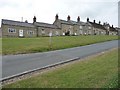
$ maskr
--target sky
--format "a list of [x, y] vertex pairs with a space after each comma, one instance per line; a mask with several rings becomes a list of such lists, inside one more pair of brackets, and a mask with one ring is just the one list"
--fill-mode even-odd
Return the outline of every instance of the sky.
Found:
[[[115, 25], [113, 26], [116, 27], [118, 26], [118, 1], [120, 0], [0, 0], [0, 20], [2, 19], [6, 19], [19, 21], [23, 21], [27, 20], [30, 23], [34, 22], [33, 21], [33, 17], [36, 16], [37, 20], [37, 22], [53, 23], [55, 19], [55, 15], [58, 14], [60, 19], [66, 20], [68, 15], [70, 15], [71, 19], [72, 20], [76, 21], [78, 16], [80, 16], [81, 21], [86, 22], [86, 18], [89, 17], [90, 21], [96, 20], [96, 22], [102, 21], [100, 22], [102, 23], [107, 22], [111, 25]], [[1, 21], [0, 24], [1, 26]], [[22, 18], [23, 16], [23, 20]]]

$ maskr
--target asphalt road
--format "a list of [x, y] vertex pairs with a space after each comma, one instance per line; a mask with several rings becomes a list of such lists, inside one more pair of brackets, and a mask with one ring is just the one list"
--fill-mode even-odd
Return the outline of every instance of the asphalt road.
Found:
[[11, 55], [3, 56], [2, 59], [2, 78], [6, 78], [6, 77], [21, 73], [26, 71], [42, 67], [52, 64], [57, 63], [63, 61], [64, 61], [78, 57], [82, 58], [83, 57], [87, 56], [100, 52], [113, 48], [118, 47], [118, 41], [116, 40], [112, 41], [111, 41], [100, 43], [84, 46], [78, 47], [67, 49], [53, 51], [41, 53], [28, 54], [18, 55]]

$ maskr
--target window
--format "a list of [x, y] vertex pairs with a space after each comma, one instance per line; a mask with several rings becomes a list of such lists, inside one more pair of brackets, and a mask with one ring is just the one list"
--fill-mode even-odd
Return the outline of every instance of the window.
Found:
[[34, 31], [28, 31], [29, 36], [30, 35], [33, 35], [34, 33]]
[[72, 33], [72, 31], [70, 29], [69, 32], [70, 36]]
[[71, 29], [73, 27], [71, 26], [68, 28]]
[[57, 37], [59, 34], [59, 32], [57, 30], [56, 33]]
[[80, 30], [80, 34], [82, 34], [82, 30]]
[[77, 35], [77, 33], [74, 33], [74, 35]]
[[8, 28], [8, 33], [16, 33], [16, 29], [10, 28]]
[[90, 29], [91, 29], [90, 25], [89, 28]]
[[88, 31], [89, 36], [91, 33], [91, 31]]
[[42, 34], [45, 34], [45, 30], [43, 28], [42, 30]]
[[99, 35], [101, 35], [101, 31], [99, 31]]
[[80, 29], [82, 29], [82, 26], [80, 26]]

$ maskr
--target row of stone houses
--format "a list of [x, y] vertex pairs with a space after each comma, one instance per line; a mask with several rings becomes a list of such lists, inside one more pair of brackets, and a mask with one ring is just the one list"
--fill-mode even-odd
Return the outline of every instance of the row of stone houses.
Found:
[[67, 20], [65, 20], [59, 19], [58, 13], [55, 17], [55, 20], [53, 24], [50, 24], [41, 22], [37, 22], [36, 18], [34, 15], [33, 22], [34, 23], [28, 23], [27, 21], [23, 22], [10, 20], [2, 19], [1, 26], [2, 32], [2, 36], [5, 37], [32, 37], [47, 36], [51, 35], [53, 36], [57, 36], [74, 35], [118, 35], [118, 31], [117, 29], [113, 27], [113, 24], [111, 27], [109, 24], [105, 23], [104, 22], [103, 26], [99, 20], [99, 23], [96, 23], [95, 19], [93, 22], [89, 21], [89, 19], [88, 17], [86, 22], [83, 22], [81, 21], [79, 16], [78, 15], [77, 21], [75, 21], [71, 20], [69, 15], [68, 14]]

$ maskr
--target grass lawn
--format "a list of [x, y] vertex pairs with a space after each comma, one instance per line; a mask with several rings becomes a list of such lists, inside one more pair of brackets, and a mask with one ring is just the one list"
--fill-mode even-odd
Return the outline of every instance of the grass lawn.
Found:
[[112, 50], [103, 54], [88, 58], [86, 60], [78, 61], [65, 65], [59, 68], [54, 69], [36, 76], [26, 79], [4, 86], [4, 88], [117, 88], [118, 86], [118, 51], [119, 50], [115, 49], [113, 50]]
[[52, 44], [50, 45], [49, 41], [49, 37], [45, 37], [33, 38], [3, 38], [2, 41], [2, 53], [3, 55], [10, 54], [17, 54], [30, 53], [41, 52], [55, 50], [69, 48], [73, 47], [86, 45], [95, 43], [100, 42], [111, 40], [118, 39], [118, 36], [108, 36], [101, 35], [97, 36], [66, 36], [62, 37], [64, 36], [58, 37], [52, 37]]

